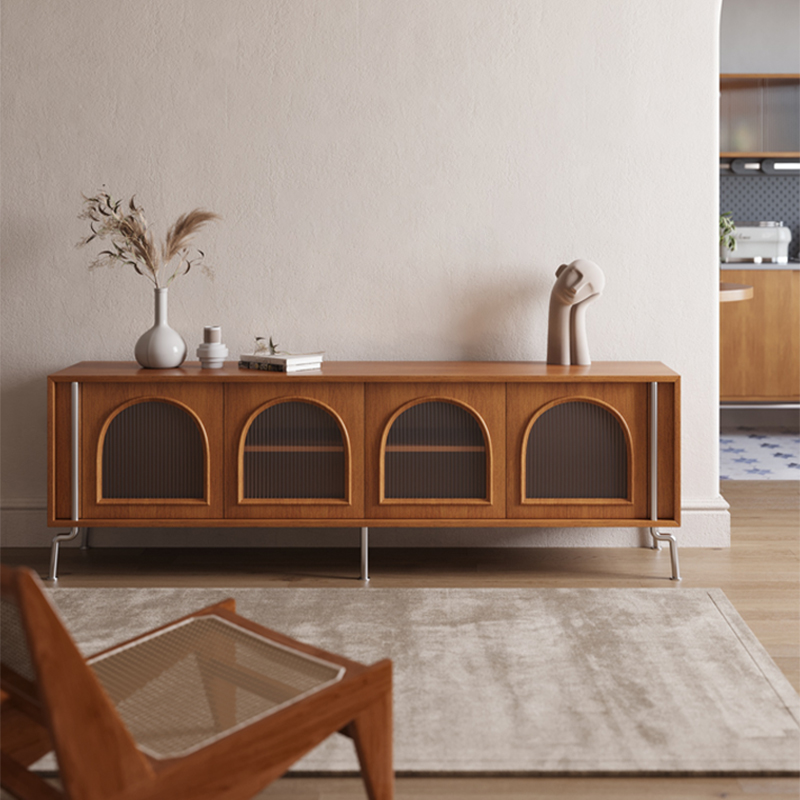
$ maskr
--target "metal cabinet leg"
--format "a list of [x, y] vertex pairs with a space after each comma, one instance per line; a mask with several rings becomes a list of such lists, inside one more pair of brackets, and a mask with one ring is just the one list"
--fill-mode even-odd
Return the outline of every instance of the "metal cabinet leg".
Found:
[[[71, 519], [77, 521], [80, 517], [80, 460], [79, 456], [80, 428], [80, 384], [76, 382], [71, 382], [71, 445], [70, 449], [71, 467]], [[80, 532], [80, 527], [72, 527], [68, 533], [57, 534], [52, 540], [49, 575], [47, 581], [57, 582], [57, 574], [60, 543], [74, 540]], [[84, 542], [88, 547], [88, 528]]]
[[361, 530], [361, 574], [360, 578], [366, 586], [369, 582], [368, 557], [368, 528], [364, 526]]
[[81, 542], [80, 549], [85, 551], [90, 549], [90, 527], [82, 528], [83, 532]]
[[660, 550], [660, 542], [665, 541], [669, 542], [672, 571], [672, 580], [681, 581], [678, 554], [678, 546], [676, 538], [673, 534], [660, 532], [656, 527], [651, 527], [650, 532], [654, 542], [654, 549]]
[[53, 538], [51, 547], [50, 568], [48, 577], [48, 581], [57, 582], [57, 572], [59, 552], [60, 543], [73, 540], [77, 537], [80, 531], [80, 527], [72, 527], [69, 533], [58, 534]]
[[[653, 381], [650, 385], [650, 479], [650, 512], [651, 520], [655, 521], [659, 519], [658, 514], [658, 396], [658, 383]], [[653, 539], [653, 549], [660, 550], [660, 541], [669, 541], [672, 569], [672, 580], [680, 581], [677, 541], [673, 534], [661, 533], [657, 527], [650, 527], [650, 532]]]

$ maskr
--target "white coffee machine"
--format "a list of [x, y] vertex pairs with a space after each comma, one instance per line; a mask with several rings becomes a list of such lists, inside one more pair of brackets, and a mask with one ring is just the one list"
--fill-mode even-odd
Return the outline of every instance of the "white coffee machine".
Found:
[[721, 247], [721, 258], [724, 263], [769, 263], [784, 264], [788, 263], [788, 249], [792, 238], [790, 228], [783, 226], [783, 222], [771, 221], [738, 223], [732, 235], [736, 243], [735, 250]]

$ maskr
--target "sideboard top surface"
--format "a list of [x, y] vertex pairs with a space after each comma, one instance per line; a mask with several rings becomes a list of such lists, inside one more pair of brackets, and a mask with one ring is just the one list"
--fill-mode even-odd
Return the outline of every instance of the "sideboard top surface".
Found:
[[135, 362], [86, 361], [75, 364], [49, 376], [50, 380], [61, 382], [192, 382], [204, 383], [227, 382], [258, 383], [303, 382], [471, 382], [676, 382], [680, 376], [660, 362], [595, 362], [589, 366], [554, 366], [543, 362], [403, 361], [328, 361], [318, 370], [293, 373], [271, 372], [239, 368], [236, 361], [225, 362], [221, 369], [201, 369], [199, 362], [186, 362], [177, 369], [143, 369]]

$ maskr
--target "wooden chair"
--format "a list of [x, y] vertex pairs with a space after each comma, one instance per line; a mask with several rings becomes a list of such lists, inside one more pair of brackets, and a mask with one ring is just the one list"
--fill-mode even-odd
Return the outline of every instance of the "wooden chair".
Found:
[[[18, 798], [34, 800], [206, 800], [250, 798], [287, 771], [293, 763], [336, 731], [353, 738], [369, 799], [393, 799], [391, 661], [385, 660], [366, 666], [291, 639], [236, 615], [234, 601], [229, 599], [84, 660], [35, 576], [30, 570], [1, 567], [0, 576], [2, 603], [2, 714], [0, 718], [1, 786]], [[57, 790], [27, 768], [51, 750], [55, 750], [63, 791]]]

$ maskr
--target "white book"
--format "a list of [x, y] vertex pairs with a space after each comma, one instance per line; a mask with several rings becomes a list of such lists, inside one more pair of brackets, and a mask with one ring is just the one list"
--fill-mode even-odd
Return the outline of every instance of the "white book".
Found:
[[321, 363], [307, 363], [309, 364], [288, 365], [284, 368], [284, 372], [289, 373], [317, 371], [321, 371]]
[[312, 362], [297, 364], [272, 363], [261, 361], [254, 361], [240, 360], [238, 363], [239, 367], [245, 369], [289, 373], [316, 371], [320, 371], [322, 366], [321, 362]]
[[241, 354], [239, 360], [242, 362], [249, 362], [284, 365], [285, 366], [306, 364], [319, 365], [323, 362], [324, 352], [300, 354], [278, 353], [273, 355], [267, 354]]

